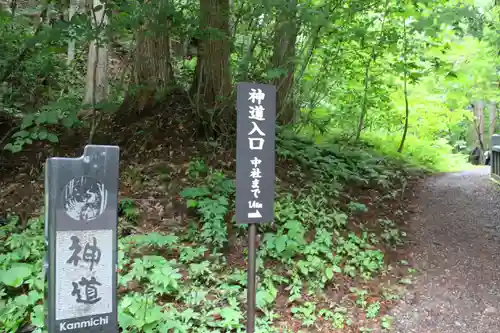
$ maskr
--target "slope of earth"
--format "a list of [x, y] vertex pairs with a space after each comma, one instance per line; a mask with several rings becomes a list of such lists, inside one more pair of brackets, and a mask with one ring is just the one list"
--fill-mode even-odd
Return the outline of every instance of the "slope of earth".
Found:
[[[277, 142], [275, 222], [258, 227], [260, 234], [259, 255], [258, 326], [261, 333], [292, 332], [365, 332], [391, 327], [391, 317], [385, 314], [405, 289], [411, 272], [404, 244], [409, 202], [413, 199], [414, 183], [420, 180], [401, 163], [379, 155], [367, 148], [337, 142], [320, 146], [291, 134], [280, 133]], [[122, 148], [119, 208], [119, 304], [120, 324], [125, 332], [153, 333], [158, 332], [243, 332], [245, 323], [246, 267], [246, 228], [233, 224], [235, 151], [226, 145], [196, 139], [182, 119], [158, 112], [153, 116], [108, 132], [110, 136], [100, 138], [99, 143], [119, 144]], [[1, 175], [0, 186], [0, 268], [0, 332], [43, 332], [43, 284], [41, 266], [45, 250], [43, 235], [43, 180], [42, 163], [48, 150], [34, 147], [24, 155], [8, 156], [5, 161], [14, 161]], [[51, 150], [50, 155], [78, 157], [85, 142], [77, 138]]]
[[485, 167], [470, 171], [436, 176], [428, 180], [419, 193], [418, 210], [410, 224], [416, 242], [414, 250], [416, 266], [422, 273], [414, 285], [414, 289], [402, 304], [398, 305], [392, 312], [395, 318], [395, 332], [402, 333], [500, 333], [500, 223], [500, 187], [489, 179], [489, 168]]

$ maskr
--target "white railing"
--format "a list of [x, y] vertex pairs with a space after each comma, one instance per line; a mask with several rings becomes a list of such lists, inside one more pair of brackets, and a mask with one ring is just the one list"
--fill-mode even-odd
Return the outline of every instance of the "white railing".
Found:
[[493, 146], [491, 152], [491, 177], [495, 180], [499, 181], [500, 183], [500, 146]]
[[495, 133], [492, 137], [491, 142], [491, 147], [492, 145], [491, 152], [490, 160], [491, 170], [491, 175], [492, 179], [498, 182], [500, 182], [500, 135], [496, 134]]

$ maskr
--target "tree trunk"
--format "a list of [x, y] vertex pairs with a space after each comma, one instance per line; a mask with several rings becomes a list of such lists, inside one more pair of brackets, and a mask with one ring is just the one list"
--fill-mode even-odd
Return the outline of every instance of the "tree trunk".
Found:
[[372, 45], [371, 54], [365, 66], [364, 81], [364, 87], [363, 96], [360, 115], [358, 123], [358, 127], [355, 136], [355, 141], [358, 141], [364, 128], [367, 112], [368, 91], [369, 87], [370, 79], [370, 68], [372, 64], [375, 60], [377, 55], [377, 49], [381, 44], [383, 39], [385, 22], [386, 22], [386, 18], [390, 8], [389, 4], [389, 0], [386, 0], [384, 8], [385, 10], [382, 18], [381, 27], [379, 33], [378, 40]]
[[190, 90], [191, 95], [196, 107], [200, 121], [200, 129], [209, 137], [234, 131], [236, 117], [231, 99], [232, 89], [231, 75], [229, 63], [230, 51], [229, 28], [229, 0], [200, 0], [200, 29], [202, 34], [198, 47], [198, 54], [194, 80]]
[[404, 87], [405, 113], [405, 121], [403, 133], [401, 141], [397, 151], [400, 153], [402, 153], [408, 130], [409, 124], [409, 113], [408, 90], [408, 79], [407, 56], [407, 46], [408, 39], [407, 41], [406, 20], [403, 23], [403, 30], [404, 44], [403, 48], [404, 70]]
[[[70, 0], [70, 2], [68, 10], [68, 21], [71, 21], [72, 17], [76, 14], [80, 13], [81, 11], [82, 0]], [[70, 63], [74, 60], [75, 54], [75, 41], [71, 39], [68, 43], [67, 65], [72, 64]]]
[[[84, 104], [89, 104], [95, 107], [95, 104], [106, 100], [108, 93], [107, 71], [108, 63], [107, 46], [101, 41], [93, 40], [89, 47], [87, 70], [85, 91]], [[91, 18], [94, 28], [102, 31], [107, 23], [107, 18], [104, 11], [104, 4], [97, 0], [93, 0], [93, 7], [102, 6], [100, 10], [93, 12], [91, 9]]]
[[293, 88], [295, 69], [295, 54], [296, 50], [295, 47], [297, 35], [296, 10], [296, 0], [291, 0], [285, 4], [286, 8], [280, 9], [274, 40], [274, 47], [272, 61], [273, 67], [277, 69], [282, 70], [286, 73], [275, 79], [274, 83], [277, 87], [277, 119], [279, 124], [285, 125], [296, 121], [297, 115], [293, 101]]
[[[151, 110], [156, 105], [164, 101], [171, 89], [175, 87], [175, 79], [171, 61], [170, 23], [159, 21], [165, 18], [154, 17], [146, 22], [136, 33], [136, 47], [134, 53], [134, 58], [132, 84], [122, 105], [122, 111], [127, 112], [134, 112], [136, 116], [144, 116], [146, 110]], [[168, 0], [164, 0], [160, 5], [168, 5]]]
[[474, 110], [474, 118], [475, 140], [475, 146], [480, 148], [480, 164], [484, 163], [484, 153], [485, 149], [484, 134], [484, 104], [482, 101], [478, 101], [473, 104]]
[[357, 131], [356, 130], [355, 140], [358, 141], [364, 128], [367, 109], [368, 93], [370, 77], [370, 68], [375, 52], [375, 47], [373, 47], [371, 56], [368, 60], [365, 66], [364, 81], [364, 88], [363, 97]]
[[170, 56], [170, 42], [168, 33], [165, 32], [157, 33], [153, 35], [148, 33], [144, 27], [137, 35], [137, 47], [135, 51], [134, 78], [137, 84], [146, 85], [163, 89], [171, 86], [175, 82]]
[[169, 33], [166, 31], [152, 33], [145, 28], [143, 26], [137, 34], [137, 46], [135, 52], [133, 84], [138, 88], [134, 94], [135, 102], [131, 104], [139, 113], [161, 101], [166, 97], [169, 89], [175, 85], [175, 80], [170, 57], [170, 46]]

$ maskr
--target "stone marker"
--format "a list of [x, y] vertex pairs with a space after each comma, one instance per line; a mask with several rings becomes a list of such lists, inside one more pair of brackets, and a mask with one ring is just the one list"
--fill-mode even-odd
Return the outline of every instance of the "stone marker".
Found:
[[61, 332], [90, 333], [97, 332], [118, 333], [116, 290], [117, 286], [117, 214], [119, 179], [119, 147], [87, 145], [81, 158], [48, 158], [45, 168], [45, 236], [48, 243], [48, 256], [45, 264], [48, 274], [48, 288], [46, 304], [48, 332], [53, 333]]

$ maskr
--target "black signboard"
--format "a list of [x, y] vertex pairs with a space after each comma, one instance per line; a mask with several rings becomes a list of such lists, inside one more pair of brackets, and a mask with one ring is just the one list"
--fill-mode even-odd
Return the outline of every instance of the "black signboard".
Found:
[[274, 216], [275, 169], [275, 130], [276, 108], [276, 88], [272, 85], [248, 83], [238, 83], [237, 88], [237, 131], [236, 182], [236, 221], [240, 224], [247, 224], [271, 222]]
[[117, 214], [119, 179], [119, 148], [114, 146], [102, 146], [90, 145], [85, 147], [84, 154], [81, 158], [49, 158], [46, 163], [45, 190], [46, 210], [45, 232], [48, 244], [48, 255], [46, 265], [48, 272], [48, 288], [46, 305], [48, 314], [48, 332], [53, 333], [65, 332], [80, 333], [92, 333], [96, 332], [113, 333], [118, 332], [116, 291], [117, 287]]

